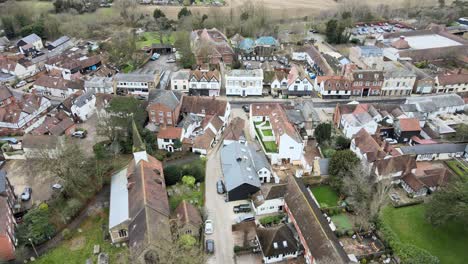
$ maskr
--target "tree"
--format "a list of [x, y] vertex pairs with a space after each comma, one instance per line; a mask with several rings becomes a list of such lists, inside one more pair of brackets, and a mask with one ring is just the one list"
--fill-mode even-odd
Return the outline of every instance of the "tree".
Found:
[[335, 140], [335, 144], [337, 149], [340, 150], [349, 149], [351, 141], [347, 138], [343, 136], [339, 135]]
[[183, 17], [191, 16], [192, 14], [190, 10], [186, 7], [183, 7], [179, 12], [177, 16], [178, 16], [178, 19], [181, 19]]
[[158, 8], [154, 10], [153, 14], [153, 18], [156, 20], [158, 20], [158, 19], [163, 17], [165, 18], [166, 16], [163, 11]]
[[190, 33], [187, 31], [177, 31], [175, 34], [175, 41], [174, 46], [176, 47], [179, 52], [181, 56], [178, 62], [179, 62], [180, 66], [184, 68], [191, 68], [195, 63], [195, 58], [190, 45]]
[[18, 229], [17, 236], [21, 244], [25, 244], [30, 243], [29, 239], [31, 239], [32, 243], [37, 244], [41, 243], [47, 240], [54, 235], [55, 231], [54, 226], [49, 223], [49, 208], [46, 206], [40, 206], [30, 210], [25, 215], [23, 219], [23, 223], [18, 225]]
[[347, 21], [339, 22], [334, 19], [330, 19], [326, 24], [326, 28], [325, 32], [327, 41], [328, 42], [332, 44], [338, 44], [345, 43], [349, 40], [350, 34], [345, 33], [346, 25], [346, 23], [350, 23]]
[[186, 175], [182, 177], [182, 182], [183, 184], [192, 188], [195, 186], [196, 179], [195, 178], [195, 177], [188, 175]]
[[329, 123], [321, 123], [315, 128], [314, 132], [314, 136], [318, 143], [321, 144], [331, 139], [331, 124]]
[[359, 163], [359, 158], [350, 150], [339, 150], [332, 156], [330, 161], [329, 168], [329, 172], [330, 176], [329, 178], [330, 184], [333, 188], [337, 190], [341, 190], [343, 182], [343, 178], [349, 173], [357, 167]]
[[468, 139], [468, 124], [461, 124], [457, 127], [455, 137], [458, 141], [463, 142]]
[[9, 16], [2, 16], [1, 19], [1, 23], [3, 27], [5, 34], [7, 37], [8, 38], [14, 38], [16, 35], [15, 26], [15, 22], [13, 17]]
[[435, 226], [443, 225], [451, 221], [455, 221], [468, 222], [468, 182], [459, 180], [457, 180], [446, 187], [434, 193], [428, 203], [426, 203], [426, 217], [429, 222]]

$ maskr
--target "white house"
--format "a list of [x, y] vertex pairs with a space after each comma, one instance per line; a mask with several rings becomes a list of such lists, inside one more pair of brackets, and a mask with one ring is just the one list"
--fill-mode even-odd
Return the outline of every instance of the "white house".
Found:
[[171, 76], [171, 90], [175, 90], [183, 92], [188, 92], [189, 90], [189, 82], [190, 70], [184, 70], [184, 69], [173, 73]]
[[255, 69], [253, 70], [231, 70], [225, 74], [225, 79], [226, 95], [243, 96], [243, 97], [250, 96], [258, 96], [262, 95], [263, 87], [263, 69]]
[[17, 61], [4, 57], [0, 57], [0, 71], [4, 73], [9, 74], [21, 79], [26, 78], [33, 75], [39, 71], [37, 68], [36, 64], [33, 64], [28, 61]]
[[459, 93], [466, 92], [468, 91], [468, 74], [463, 74], [459, 73], [461, 74], [442, 75], [436, 76], [435, 80], [436, 92], [439, 93], [448, 93], [455, 92]]
[[94, 76], [89, 79], [84, 81], [84, 88], [86, 92], [102, 93], [109, 94], [113, 93], [113, 81], [111, 77], [104, 77]]
[[412, 71], [408, 69], [400, 63], [395, 61], [386, 61], [381, 63], [378, 67], [384, 71], [384, 79], [381, 91], [381, 96], [407, 96], [411, 94], [415, 85], [417, 75]]
[[255, 212], [255, 215], [262, 215], [283, 212], [284, 208], [284, 197], [286, 190], [286, 184], [266, 184], [262, 186], [260, 191], [253, 195], [252, 203], [252, 207]]
[[462, 97], [456, 94], [441, 94], [439, 95], [426, 96], [416, 97], [408, 97], [406, 100], [405, 105], [415, 105], [417, 110], [427, 118], [432, 119], [440, 115], [447, 114], [451, 114], [464, 111], [465, 103]]
[[169, 152], [180, 151], [182, 146], [182, 131], [183, 129], [179, 127], [164, 127], [159, 130], [157, 137], [158, 149], [162, 149], [165, 150]]
[[194, 70], [190, 71], [189, 80], [189, 90], [191, 95], [214, 96], [220, 96], [221, 81], [221, 77], [220, 73], [216, 70], [212, 71], [206, 70]]
[[350, 139], [355, 135], [362, 129], [364, 128], [369, 134], [373, 135], [377, 132], [378, 124], [368, 112], [360, 112], [358, 113], [354, 113], [346, 114], [342, 115], [340, 123], [340, 127], [342, 127], [343, 132], [346, 137]]
[[56, 97], [60, 97], [65, 98], [78, 91], [83, 90], [83, 81], [71, 81], [60, 78], [44, 75], [37, 79], [34, 83], [33, 87], [35, 91], [41, 94], [46, 95], [50, 95]]
[[41, 38], [37, 35], [33, 33], [21, 39], [16, 42], [16, 45], [19, 49], [22, 54], [27, 53], [29, 50], [34, 49], [38, 51], [44, 48]]
[[259, 139], [261, 147], [270, 159], [272, 164], [277, 164], [288, 163], [297, 165], [301, 165], [304, 147], [304, 142], [293, 124], [290, 123], [282, 106], [276, 103], [266, 104], [250, 104], [250, 132], [253, 138]]
[[396, 184], [400, 183], [401, 179], [405, 174], [409, 173], [416, 168], [416, 160], [409, 155], [400, 155], [402, 156], [397, 156], [379, 160], [375, 161], [374, 166], [374, 173], [376, 177], [376, 181], [388, 180]]
[[121, 95], [130, 94], [135, 95], [148, 96], [150, 89], [154, 89], [158, 86], [160, 78], [160, 73], [156, 70], [154, 71], [142, 71], [130, 73], [119, 73], [114, 76], [114, 93]]
[[77, 117], [81, 120], [84, 121], [88, 120], [90, 116], [94, 114], [96, 109], [96, 97], [93, 91], [89, 91], [89, 92], [84, 93], [76, 98], [73, 102], [71, 109], [72, 114]]
[[314, 88], [318, 93], [321, 98], [326, 99], [345, 99], [351, 97], [352, 86], [352, 82], [344, 76], [318, 76], [315, 80], [315, 84]]
[[296, 96], [310, 96], [313, 91], [313, 86], [314, 84], [312, 80], [302, 67], [297, 65], [293, 65], [287, 77], [287, 95]]

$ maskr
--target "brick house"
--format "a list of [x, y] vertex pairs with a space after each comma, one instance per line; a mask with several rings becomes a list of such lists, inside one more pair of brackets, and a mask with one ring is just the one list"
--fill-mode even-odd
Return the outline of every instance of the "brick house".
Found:
[[352, 96], [359, 96], [363, 97], [380, 95], [380, 91], [383, 83], [384, 78], [383, 71], [373, 70], [357, 70], [352, 73], [353, 82], [352, 83]]
[[152, 90], [149, 96], [148, 105], [146, 109], [148, 113], [149, 117], [149, 124], [156, 128], [151, 130], [157, 130], [161, 127], [170, 126], [176, 126], [178, 121], [181, 105], [182, 95], [181, 93], [169, 90]]

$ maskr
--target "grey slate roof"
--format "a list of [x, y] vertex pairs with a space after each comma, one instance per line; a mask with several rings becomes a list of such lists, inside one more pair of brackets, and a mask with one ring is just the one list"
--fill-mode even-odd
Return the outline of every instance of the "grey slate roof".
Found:
[[451, 143], [448, 143], [444, 144], [433, 144], [425, 145], [405, 146], [400, 148], [400, 149], [403, 153], [404, 154], [411, 154], [415, 155], [428, 154], [447, 153], [451, 153], [464, 152], [467, 145], [466, 143], [457, 144]]
[[417, 112], [418, 110], [416, 105], [414, 104], [404, 104], [400, 106], [400, 107], [403, 112]]
[[320, 175], [328, 175], [329, 173], [329, 165], [330, 159], [328, 158], [324, 158], [326, 159], [320, 159], [319, 162], [320, 171]]
[[22, 40], [23, 41], [26, 43], [30, 44], [37, 41], [41, 41], [41, 38], [37, 35], [34, 33], [32, 34], [31, 34], [19, 40], [18, 42]]
[[196, 123], [201, 123], [201, 122], [203, 119], [203, 117], [190, 113], [186, 115], [185, 115], [182, 120], [182, 121], [176, 126], [184, 128], [186, 130], [191, 124]]
[[291, 122], [295, 124], [300, 124], [306, 121], [301, 111], [300, 110], [292, 109], [287, 109], [289, 110], [285, 110], [287, 117], [289, 120]]
[[0, 170], [0, 194], [5, 192], [6, 190], [7, 179], [6, 178], [6, 171], [2, 170]]
[[230, 191], [243, 184], [249, 184], [260, 188], [261, 184], [257, 174], [257, 171], [263, 168], [271, 168], [266, 158], [262, 152], [257, 152], [251, 145], [244, 145], [238, 142], [234, 142], [221, 148], [221, 161], [224, 178], [227, 191]]
[[54, 47], [57, 47], [61, 45], [70, 40], [70, 37], [66, 36], [63, 36], [54, 41], [49, 44], [50, 45]]
[[155, 76], [158, 72], [134, 72], [132, 73], [120, 73], [116, 74], [114, 78], [118, 82], [154, 82], [155, 80]]
[[159, 103], [163, 104], [167, 106], [172, 110], [174, 110], [180, 102], [182, 95], [181, 93], [175, 91], [167, 90], [160, 90], [158, 89], [154, 90], [150, 90], [148, 102], [151, 104], [152, 103], [156, 104]]
[[420, 108], [427, 107], [433, 107], [440, 108], [458, 106], [462, 106], [465, 104], [463, 98], [456, 94], [441, 94], [443, 95], [438, 95], [418, 97], [411, 97], [407, 98], [405, 104], [418, 104], [422, 107]]
[[87, 102], [91, 101], [94, 96], [94, 91], [89, 91], [85, 93], [76, 98], [74, 104], [75, 105], [79, 107], [80, 107], [84, 106]]

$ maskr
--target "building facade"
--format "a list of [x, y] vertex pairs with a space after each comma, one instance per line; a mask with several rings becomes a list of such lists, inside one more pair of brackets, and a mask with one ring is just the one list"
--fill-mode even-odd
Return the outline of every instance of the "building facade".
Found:
[[263, 70], [259, 69], [253, 70], [233, 70], [226, 73], [225, 78], [226, 95], [247, 97], [245, 96], [258, 96], [262, 95], [263, 87]]

